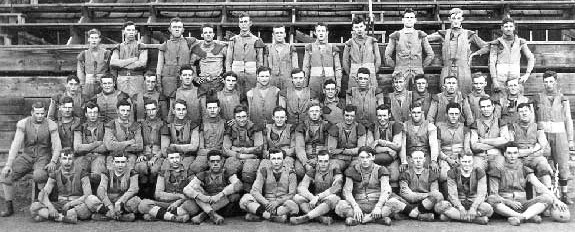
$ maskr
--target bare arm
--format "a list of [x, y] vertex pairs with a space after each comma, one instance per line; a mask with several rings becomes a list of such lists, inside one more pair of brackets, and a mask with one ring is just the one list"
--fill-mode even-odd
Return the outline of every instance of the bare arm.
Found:
[[353, 181], [351, 178], [347, 177], [343, 188], [343, 195], [345, 199], [349, 202], [352, 207], [359, 207], [359, 206], [355, 200], [352, 193], [353, 189]]
[[225, 65], [226, 71], [232, 71], [232, 66], [234, 50], [234, 40], [230, 40], [228, 43], [227, 49], [227, 53], [226, 55], [227, 59], [225, 61]]
[[330, 195], [335, 194], [337, 195], [342, 190], [343, 182], [343, 176], [342, 174], [338, 174], [334, 176], [334, 180], [332, 183], [331, 187], [326, 190], [318, 195], [318, 196], [320, 200]]
[[309, 191], [309, 187], [311, 180], [312, 182], [312, 177], [308, 176], [309, 175], [304, 175], [304, 176], [297, 189], [297, 193], [302, 196], [311, 201], [312, 198], [313, 200], [314, 195]]
[[195, 127], [197, 128], [192, 129], [190, 137], [190, 143], [188, 144], [182, 144], [178, 145], [178, 147], [181, 151], [186, 153], [189, 152], [197, 151], [199, 146], [199, 127]]
[[17, 126], [13, 141], [12, 141], [9, 152], [7, 161], [6, 162], [6, 166], [11, 167], [12, 167], [13, 162], [17, 155], [24, 141], [24, 136], [25, 124], [24, 120], [17, 122]]
[[204, 193], [204, 191], [202, 187], [203, 183], [196, 177], [194, 177], [183, 190], [183, 193], [188, 197], [197, 201], [201, 199], [199, 198], [197, 197], [199, 196], [205, 196]]
[[376, 208], [382, 208], [389, 198], [391, 194], [391, 187], [389, 184], [389, 176], [382, 176], [380, 179], [381, 190], [381, 194], [375, 207]]
[[334, 62], [334, 66], [336, 82], [338, 90], [341, 89], [342, 69], [342, 65], [340, 59], [339, 52], [334, 52], [333, 58]]
[[429, 124], [428, 129], [429, 137], [429, 141], [431, 157], [431, 161], [437, 161], [439, 150], [439, 148], [437, 136], [437, 129], [434, 124]]
[[106, 148], [111, 151], [120, 151], [125, 149], [128, 145], [129, 144], [128, 141], [119, 142], [114, 134], [114, 131], [108, 128], [106, 128], [104, 138], [104, 143], [106, 144]]
[[571, 115], [570, 105], [569, 100], [566, 99], [562, 102], [563, 106], [563, 111], [565, 120], [567, 137], [569, 142], [572, 142], [574, 139], [573, 127], [573, 123]]
[[526, 44], [525, 43], [523, 47], [522, 45], [521, 52], [522, 50], [523, 54], [527, 60], [527, 65], [525, 75], [528, 76], [530, 75], [533, 70], [535, 61], [535, 58], [533, 54]]
[[56, 163], [57, 163], [62, 149], [60, 137], [58, 131], [57, 124], [51, 121], [49, 121], [48, 125], [50, 133], [52, 149], [52, 153], [51, 162]]
[[[162, 74], [164, 63], [164, 51], [160, 51], [159, 49], [158, 54], [158, 58], [156, 68], [157, 83], [161, 90], [162, 86]], [[168, 97], [170, 96], [165, 96]]]
[[143, 150], [143, 141], [141, 129], [138, 129], [135, 133], [135, 138], [134, 136], [135, 143], [126, 148], [126, 152], [127, 151], [139, 152]]
[[344, 45], [344, 49], [343, 53], [342, 64], [343, 69], [349, 76], [350, 74], [350, 67], [351, 63], [350, 58], [350, 47], [346, 45]]
[[471, 144], [471, 149], [476, 153], [485, 151], [491, 149], [495, 148], [495, 147], [488, 144], [482, 143], [479, 142], [479, 138], [478, 134], [476, 130], [471, 130], [471, 134], [470, 138]]
[[427, 115], [427, 119], [430, 123], [434, 123], [437, 114], [438, 106], [438, 102], [434, 100], [433, 100], [430, 105]]
[[133, 57], [126, 59], [120, 59], [119, 56], [119, 50], [117, 49], [115, 49], [112, 54], [111, 58], [110, 59], [110, 66], [116, 68], [127, 68], [127, 66], [137, 61], [138, 59], [137, 57]]
[[225, 135], [224, 137], [223, 144], [223, 150], [225, 155], [226, 153], [227, 157], [237, 157], [237, 156], [239, 153], [233, 150], [232, 149], [232, 141], [229, 135]]
[[236, 174], [233, 175], [229, 177], [230, 184], [225, 187], [222, 191], [221, 193], [225, 195], [225, 196], [229, 196], [230, 195], [238, 192], [242, 189], [243, 185], [243, 184], [239, 179]]
[[305, 150], [305, 146], [304, 135], [300, 132], [296, 132], [295, 138], [296, 142], [296, 145], [295, 150], [297, 159], [303, 164], [306, 164], [308, 160], [307, 157], [306, 151]]
[[164, 202], [170, 202], [182, 199], [183, 198], [182, 194], [177, 194], [165, 192], [165, 178], [162, 176], [158, 176], [157, 179], [155, 193], [155, 199]]
[[262, 194], [262, 192], [265, 180], [261, 170], [265, 171], [265, 169], [259, 169], [257, 172], [256, 178], [252, 186], [250, 193], [255, 198], [257, 202], [263, 205], [267, 205], [269, 202]]
[[125, 203], [131, 198], [137, 194], [139, 190], [138, 180], [138, 176], [137, 174], [130, 177], [130, 185], [128, 189], [118, 200], [120, 202]]
[[47, 118], [51, 120], [55, 121], [57, 117], [57, 111], [58, 109], [56, 101], [54, 99], [50, 99], [50, 104], [48, 108], [48, 111]]
[[477, 195], [471, 207], [477, 209], [478, 206], [485, 201], [487, 194], [487, 175], [484, 176], [478, 180], [477, 187]]
[[[307, 79], [309, 80], [310, 76], [311, 68], [311, 56], [309, 51], [307, 50], [309, 49], [305, 49], [303, 61], [302, 65], [302, 69], [304, 72]], [[310, 48], [311, 50], [311, 45]]]

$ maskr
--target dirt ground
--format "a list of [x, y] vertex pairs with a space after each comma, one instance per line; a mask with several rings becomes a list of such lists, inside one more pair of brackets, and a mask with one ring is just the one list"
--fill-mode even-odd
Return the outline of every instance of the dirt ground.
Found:
[[[172, 232], [179, 231], [207, 231], [211, 232], [220, 231], [241, 231], [258, 232], [263, 231], [286, 232], [313, 231], [354, 231], [374, 231], [378, 230], [408, 232], [409, 231], [459, 231], [471, 232], [524, 231], [532, 231], [561, 232], [573, 231], [575, 227], [575, 219], [568, 223], [561, 223], [553, 222], [548, 218], [544, 218], [543, 224], [533, 224], [527, 223], [517, 227], [509, 225], [505, 219], [498, 219], [492, 220], [487, 226], [455, 222], [423, 222], [410, 220], [394, 221], [392, 226], [374, 225], [362, 225], [354, 227], [347, 227], [341, 220], [329, 227], [318, 223], [312, 223], [304, 225], [293, 226], [288, 224], [280, 224], [268, 222], [247, 222], [241, 217], [226, 218], [225, 224], [220, 226], [214, 225], [208, 222], [198, 226], [187, 223], [183, 224], [167, 222], [152, 222], [138, 221], [130, 223], [113, 221], [107, 222], [82, 221], [75, 225], [66, 224], [51, 222], [41, 222], [37, 223], [32, 221], [29, 214], [22, 206], [14, 216], [7, 218], [0, 218], [0, 231], [4, 232], [21, 231], [31, 232], [36, 231], [48, 232], [75, 231], [88, 232], [92, 231], [96, 232], [145, 232], [168, 231]], [[571, 215], [575, 215], [575, 207], [571, 206]]]

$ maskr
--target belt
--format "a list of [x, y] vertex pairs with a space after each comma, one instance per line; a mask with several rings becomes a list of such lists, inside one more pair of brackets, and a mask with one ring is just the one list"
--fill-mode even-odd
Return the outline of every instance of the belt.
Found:
[[565, 133], [566, 131], [564, 122], [557, 122], [546, 121], [542, 122], [539, 122], [538, 125], [542, 128], [544, 132], [549, 133]]
[[118, 76], [139, 76], [143, 75], [143, 71], [131, 70], [125, 69], [121, 69], [123, 70], [118, 70]]
[[333, 159], [337, 159], [347, 161], [351, 161], [352, 159], [352, 157], [348, 155], [338, 154], [334, 155], [333, 154]]
[[79, 196], [58, 196], [58, 201], [72, 201], [77, 199], [81, 197]]

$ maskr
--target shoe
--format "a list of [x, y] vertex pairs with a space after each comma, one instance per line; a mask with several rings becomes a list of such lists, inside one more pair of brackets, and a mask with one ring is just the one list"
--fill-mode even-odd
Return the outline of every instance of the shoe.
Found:
[[441, 214], [439, 218], [439, 220], [443, 222], [447, 222], [450, 221], [450, 218], [444, 214]]
[[145, 214], [142, 216], [143, 220], [148, 221], [157, 221], [155, 217], [153, 217], [149, 214]]
[[567, 205], [573, 205], [574, 203], [567, 195], [567, 193], [563, 193], [561, 197], [561, 201]]
[[131, 213], [127, 214], [123, 214], [120, 216], [118, 220], [124, 222], [131, 222], [135, 221], [135, 214]]
[[287, 215], [283, 215], [281, 216], [272, 216], [270, 217], [270, 221], [276, 222], [279, 223], [286, 223], [287, 221]]
[[489, 218], [485, 216], [481, 216], [483, 217], [477, 217], [473, 220], [473, 224], [474, 223], [481, 225], [487, 225], [489, 221]]
[[520, 218], [516, 217], [509, 217], [508, 220], [509, 223], [514, 226], [518, 226], [522, 223], [521, 222]]
[[74, 210], [69, 210], [71, 211], [67, 211], [67, 215], [62, 218], [62, 222], [70, 224], [77, 224], [78, 220], [76, 211]]
[[0, 217], [8, 217], [14, 214], [14, 210], [12, 201], [5, 201], [6, 208], [5, 211], [0, 212]]
[[97, 221], [109, 221], [110, 219], [110, 218], [102, 214], [93, 214], [91, 217], [92, 220]]
[[183, 215], [175, 216], [172, 221], [181, 223], [185, 223], [190, 220], [190, 215], [188, 214]]
[[307, 215], [303, 215], [305, 216], [295, 217], [290, 218], [290, 222], [291, 224], [296, 225], [305, 223], [309, 221], [309, 217]]
[[395, 213], [393, 216], [394, 220], [398, 221], [403, 220], [409, 219], [409, 216], [405, 215], [401, 213]]
[[533, 223], [539, 224], [543, 221], [542, 220], [541, 216], [537, 215], [534, 216], [527, 220], [528, 222]]
[[262, 218], [256, 215], [249, 213], [247, 213], [245, 217], [245, 220], [248, 221], [253, 222], [257, 222], [262, 221]]
[[391, 218], [387, 217], [383, 217], [383, 218], [376, 219], [374, 222], [378, 224], [383, 225], [390, 226], [392, 221]]
[[45, 219], [38, 215], [37, 215], [33, 217], [33, 220], [36, 222], [41, 222], [45, 221]]
[[345, 223], [348, 226], [355, 226], [359, 224], [359, 222], [355, 219], [351, 217], [347, 217], [349, 218], [346, 218]]
[[215, 225], [222, 225], [224, 222], [224, 218], [220, 215], [214, 212], [210, 215], [210, 217], [212, 221]]
[[201, 212], [201, 213], [195, 216], [191, 219], [192, 224], [198, 225], [200, 224], [208, 218], [208, 216], [205, 212]]
[[329, 225], [333, 224], [334, 221], [332, 217], [326, 216], [321, 216], [315, 219], [322, 224], [327, 225]]
[[391, 211], [392, 212], [396, 213], [402, 211], [401, 206], [401, 202], [400, 201], [393, 198], [391, 198], [386, 202], [385, 206], [390, 207]]
[[418, 216], [418, 219], [421, 221], [434, 221], [434, 214], [432, 213], [427, 213], [423, 214], [419, 214]]

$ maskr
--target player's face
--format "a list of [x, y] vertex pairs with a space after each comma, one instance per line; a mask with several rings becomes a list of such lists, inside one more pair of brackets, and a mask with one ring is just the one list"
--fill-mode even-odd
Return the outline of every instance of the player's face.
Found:
[[501, 29], [504, 35], [509, 36], [513, 36], [515, 31], [515, 27], [514, 23], [510, 22], [508, 22], [501, 26]]
[[247, 122], [248, 122], [248, 118], [247, 113], [246, 111], [242, 111], [237, 113], [236, 113], [234, 117], [237, 124], [241, 127], [246, 126]]
[[402, 20], [404, 27], [409, 28], [413, 28], [415, 23], [417, 22], [417, 20], [415, 16], [415, 13], [407, 13], [403, 16]]
[[365, 151], [363, 151], [359, 153], [358, 157], [361, 167], [365, 168], [369, 168], [373, 163], [373, 159], [374, 159], [373, 155]]
[[32, 117], [36, 120], [35, 121], [39, 123], [43, 122], [46, 116], [46, 112], [45, 108], [33, 108], [31, 112]]
[[483, 91], [485, 88], [487, 84], [485, 77], [481, 76], [481, 77], [474, 78], [472, 81], [472, 87], [477, 91]]
[[131, 111], [131, 106], [123, 105], [121, 106], [119, 106], [118, 111], [119, 119], [123, 121], [125, 121], [129, 120], [130, 115]]
[[315, 34], [318, 40], [321, 41], [327, 41], [328, 36], [328, 32], [326, 27], [324, 26], [317, 26], [315, 29]]
[[415, 81], [416, 89], [416, 91], [420, 93], [423, 93], [428, 90], [427, 89], [428, 85], [426, 80], [424, 79], [419, 79]]
[[209, 27], [205, 27], [202, 29], [202, 33], [201, 35], [205, 42], [209, 42], [213, 41], [215, 34], [213, 28]]
[[323, 172], [327, 171], [329, 167], [329, 155], [318, 155], [317, 158], [318, 159], [317, 161], [318, 169]]
[[67, 82], [66, 87], [67, 91], [72, 94], [76, 94], [78, 91], [80, 87], [80, 85], [76, 80], [72, 79], [71, 80]]
[[217, 103], [208, 103], [207, 105], [206, 103], [206, 108], [208, 115], [208, 117], [212, 118], [216, 118], [219, 115], [220, 109]]
[[274, 39], [276, 42], [281, 43], [285, 42], [286, 35], [285, 28], [286, 27], [281, 27], [277, 28], [273, 28], [273, 35]]
[[233, 76], [226, 76], [224, 80], [224, 85], [227, 91], [233, 91], [235, 89], [237, 82], [237, 78]]
[[461, 113], [459, 109], [455, 108], [450, 108], [447, 112], [448, 119], [450, 123], [454, 124], [458, 122], [460, 117], [460, 113]]
[[62, 116], [63, 117], [67, 118], [72, 117], [73, 107], [73, 103], [65, 103], [61, 105], [60, 106], [60, 112]]
[[239, 19], [239, 27], [241, 31], [249, 31], [252, 24], [250, 17], [243, 17]]
[[354, 24], [353, 25], [353, 30], [356, 35], [360, 36], [364, 36], [366, 33], [366, 26], [364, 22], [360, 22], [362, 23]]
[[283, 159], [284, 161], [283, 154], [284, 153], [279, 152], [277, 153], [273, 153], [269, 154], [271, 163], [272, 163], [272, 167], [276, 170], [280, 170], [282, 168], [283, 164]]
[[267, 86], [269, 84], [270, 76], [270, 72], [268, 71], [260, 71], [262, 72], [258, 73], [257, 78], [258, 83], [263, 86]]
[[402, 78], [396, 78], [395, 80], [394, 78], [393, 84], [394, 90], [398, 92], [403, 92], [401, 91], [405, 90], [405, 80]]
[[90, 34], [88, 38], [88, 42], [90, 47], [95, 47], [99, 45], [101, 40], [100, 36], [98, 34], [92, 33], [94, 34]]
[[370, 75], [368, 74], [358, 73], [357, 76], [357, 82], [359, 87], [362, 88], [367, 88], [369, 85], [369, 81]]
[[494, 108], [494, 107], [491, 101], [489, 100], [479, 101], [480, 110], [483, 116], [485, 117], [489, 117], [492, 115]]
[[462, 170], [467, 171], [471, 171], [473, 168], [473, 157], [469, 155], [465, 155], [460, 158], [460, 162]]
[[113, 78], [102, 78], [101, 81], [102, 91], [107, 94], [114, 92], [114, 82]]
[[311, 121], [316, 121], [320, 120], [321, 116], [321, 107], [319, 106], [313, 106], [309, 108], [308, 113]]
[[155, 90], [157, 81], [157, 77], [155, 76], [146, 76], [145, 79], [145, 86], [147, 91], [151, 92]]
[[147, 118], [151, 120], [156, 119], [158, 110], [156, 104], [147, 104], [146, 106], [145, 104], [145, 109]]
[[124, 33], [126, 40], [134, 40], [136, 35], [137, 31], [135, 27], [135, 25], [129, 25], [124, 28]]
[[410, 114], [413, 121], [413, 122], [417, 123], [423, 120], [423, 111], [421, 107], [415, 107], [411, 110]]
[[274, 123], [277, 127], [281, 127], [284, 126], [287, 119], [286, 112], [284, 111], [276, 111], [273, 116], [273, 119]]
[[387, 110], [377, 110], [376, 113], [378, 121], [381, 124], [379, 125], [384, 125], [388, 123], [390, 119], [390, 115], [389, 110], [385, 109]]
[[454, 78], [446, 78], [444, 81], [444, 86], [445, 90], [447, 93], [452, 94], [456, 93], [457, 89], [457, 80]]
[[99, 108], [97, 107], [93, 107], [95, 108], [86, 108], [86, 117], [88, 121], [92, 122], [96, 122], [98, 120], [99, 114]]
[[349, 111], [344, 111], [344, 122], [348, 125], [350, 125], [354, 123], [355, 119], [355, 115], [356, 115], [355, 111], [347, 112]]
[[514, 80], [510, 80], [507, 82], [507, 86], [508, 92], [509, 94], [514, 96], [519, 94], [520, 93], [520, 89], [519, 80], [517, 79], [512, 79]]
[[291, 74], [292, 78], [292, 82], [295, 88], [301, 88], [305, 87], [306, 81], [305, 75], [304, 72], [298, 72], [300, 73]]
[[113, 164], [115, 171], [120, 173], [124, 172], [125, 169], [127, 165], [127, 157], [114, 157], [113, 160]]
[[505, 158], [508, 163], [513, 164], [517, 162], [519, 155], [519, 151], [517, 147], [507, 147], [505, 151]]
[[60, 163], [63, 168], [68, 171], [72, 169], [73, 161], [73, 155], [71, 154], [61, 154], [60, 159]]
[[461, 28], [462, 20], [463, 22], [464, 18], [462, 14], [461, 13], [459, 14], [453, 14], [450, 16], [450, 20], [452, 28]]
[[192, 83], [194, 76], [194, 72], [191, 70], [182, 70], [182, 72], [180, 76], [181, 82], [182, 80], [182, 85], [188, 86], [192, 85]]
[[411, 154], [412, 157], [412, 161], [415, 168], [423, 168], [425, 161], [425, 155], [423, 152], [419, 151], [415, 151]]
[[556, 81], [555, 77], [551, 76], [552, 77], [547, 77], [543, 79], [545, 89], [550, 92], [555, 90], [557, 82]]
[[221, 171], [222, 167], [222, 157], [220, 156], [211, 156], [209, 159], [209, 165], [211, 172], [213, 172], [217, 173]]
[[329, 84], [324, 86], [324, 93], [328, 99], [331, 99], [336, 97], [337, 93], [337, 88], [335, 84]]
[[182, 120], [186, 117], [187, 113], [187, 106], [183, 104], [179, 103], [176, 103], [174, 106], [174, 113], [176, 117], [177, 118], [181, 120]]
[[169, 154], [168, 155], [168, 161], [172, 167], [176, 167], [180, 165], [181, 161], [181, 157], [179, 153], [171, 153]]
[[528, 107], [522, 107], [517, 109], [519, 116], [520, 121], [525, 122], [529, 122], [531, 117], [531, 113], [532, 113], [530, 108]]
[[176, 37], [177, 38], [181, 37], [184, 31], [183, 23], [181, 22], [172, 22], [170, 25], [169, 30], [172, 36]]

